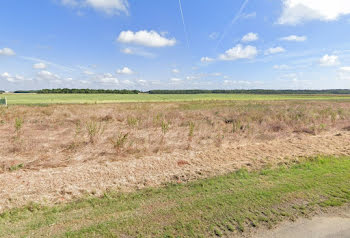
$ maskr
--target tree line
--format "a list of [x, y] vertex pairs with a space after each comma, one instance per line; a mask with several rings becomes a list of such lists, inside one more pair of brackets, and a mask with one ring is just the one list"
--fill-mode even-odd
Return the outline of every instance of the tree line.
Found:
[[250, 90], [151, 90], [146, 93], [153, 94], [350, 94], [350, 89], [340, 89], [318, 90], [273, 90], [257, 89], [254, 89]]
[[124, 90], [108, 89], [73, 89], [63, 88], [59, 88], [57, 89], [50, 89], [32, 90], [28, 90], [26, 91], [22, 90], [14, 91], [14, 93], [29, 93], [48, 94], [137, 94], [141, 91], [135, 90], [130, 90], [122, 89]]
[[[148, 91], [130, 90], [122, 89], [124, 90], [110, 89], [77, 89], [60, 88], [56, 89], [52, 89], [30, 90], [18, 90], [13, 93], [27, 93], [50, 94], [136, 94], [140, 93], [157, 94], [350, 94], [350, 89], [338, 89], [316, 90], [274, 90], [262, 89], [240, 90], [199, 90], [195, 89], [191, 90], [152, 90]], [[0, 95], [6, 91], [0, 90]]]

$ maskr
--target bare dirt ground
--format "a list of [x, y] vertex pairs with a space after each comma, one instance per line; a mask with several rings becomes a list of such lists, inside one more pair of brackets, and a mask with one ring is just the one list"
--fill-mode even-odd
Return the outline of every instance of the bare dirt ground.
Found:
[[287, 222], [280, 225], [276, 228], [272, 230], [266, 231], [258, 231], [252, 238], [296, 238], [294, 237], [303, 238], [346, 238], [350, 237], [350, 208], [342, 211], [338, 211], [335, 213], [327, 214], [316, 216], [311, 219], [305, 219], [307, 218], [300, 219], [295, 222]]
[[[223, 174], [242, 168], [255, 169], [289, 163], [303, 157], [321, 155], [350, 155], [350, 104], [342, 102], [297, 102], [269, 102], [259, 103], [208, 102], [204, 103], [190, 103], [94, 105], [62, 105], [43, 107], [14, 106], [0, 111], [0, 211], [6, 209], [26, 204], [33, 201], [43, 203], [64, 202], [90, 194], [101, 195], [107, 190], [129, 191], [151, 186], [158, 186], [168, 182], [185, 182], [190, 180]], [[15, 129], [15, 120], [23, 121], [19, 129]], [[91, 128], [97, 133], [92, 134]]]

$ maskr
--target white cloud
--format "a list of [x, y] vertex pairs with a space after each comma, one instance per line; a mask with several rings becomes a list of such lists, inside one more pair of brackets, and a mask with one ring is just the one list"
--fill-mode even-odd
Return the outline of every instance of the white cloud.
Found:
[[202, 63], [206, 62], [210, 62], [214, 61], [214, 59], [209, 57], [202, 57], [201, 60], [201, 62], [204, 62]]
[[0, 79], [5, 80], [9, 82], [15, 83], [17, 82], [26, 81], [33, 80], [30, 78], [24, 78], [23, 76], [17, 75], [13, 76], [7, 72], [4, 72], [4, 73], [0, 75]]
[[12, 49], [8, 48], [2, 48], [4, 49], [0, 49], [0, 55], [9, 56], [14, 56], [16, 54]]
[[341, 15], [345, 15], [350, 13], [350, 0], [335, 0], [331, 1], [327, 0], [283, 0], [283, 7], [282, 14], [277, 22], [280, 24], [286, 24], [295, 25], [303, 22], [312, 20], [331, 21], [337, 20]]
[[46, 63], [44, 64], [49, 65], [64, 71], [76, 71], [76, 69], [71, 67], [66, 66], [55, 63], [41, 59], [36, 58], [32, 57], [20, 56], [18, 56], [22, 59], [35, 62], [40, 63]]
[[142, 79], [138, 79], [140, 80], [136, 80], [137, 83], [144, 86], [145, 85], [147, 84], [147, 81]]
[[259, 38], [257, 33], [253, 33], [251, 32], [243, 36], [242, 41], [245, 42], [250, 42], [258, 40], [258, 38]]
[[37, 63], [33, 65], [33, 68], [36, 69], [46, 69], [47, 67], [47, 65], [41, 62], [42, 63]]
[[193, 80], [198, 79], [201, 77], [195, 76], [187, 76], [186, 79], [189, 80]]
[[126, 85], [135, 85], [135, 83], [133, 81], [129, 80], [123, 80], [122, 83]]
[[350, 72], [350, 66], [344, 66], [346, 67], [341, 67], [340, 70], [346, 72]]
[[121, 50], [122, 53], [127, 54], [133, 54], [133, 50], [129, 48], [125, 48]]
[[308, 37], [304, 36], [291, 35], [289, 36], [280, 38], [280, 40], [289, 41], [303, 42], [307, 40], [307, 38]]
[[86, 69], [83, 73], [86, 75], [94, 75], [95, 73], [91, 71], [87, 70]]
[[174, 83], [178, 83], [182, 81], [182, 79], [178, 78], [171, 78], [170, 81]]
[[118, 39], [117, 40], [122, 43], [126, 43], [133, 44], [141, 45], [149, 47], [162, 47], [173, 46], [177, 43], [175, 38], [169, 39], [160, 35], [160, 34], [153, 30], [149, 31], [144, 30], [142, 31], [135, 32], [129, 31], [122, 31], [119, 35]]
[[339, 63], [339, 57], [335, 55], [329, 55], [327, 54], [323, 56], [320, 60], [320, 65], [323, 66], [331, 66], [338, 65]]
[[285, 52], [285, 49], [282, 47], [274, 47], [270, 48], [265, 51], [265, 55], [269, 55], [274, 54], [281, 53]]
[[224, 80], [224, 84], [227, 85], [243, 85], [248, 86], [252, 84], [252, 82], [248, 81], [238, 80], [240, 81], [234, 80]]
[[100, 83], [109, 84], [119, 84], [119, 80], [110, 73], [104, 73], [106, 74], [98, 75], [97, 74], [95, 81]]
[[287, 65], [283, 64], [281, 65], [274, 65], [273, 68], [279, 70], [286, 70], [291, 68]]
[[129, 4], [127, 0], [61, 0], [61, 3], [66, 6], [73, 7], [77, 7], [81, 8], [86, 7], [91, 7], [97, 11], [101, 11], [109, 15], [117, 15], [121, 12], [128, 14]]
[[118, 71], [115, 71], [119, 74], [130, 75], [134, 73], [130, 68], [126, 67], [125, 67], [121, 69], [116, 70]]
[[39, 80], [59, 80], [60, 78], [59, 76], [48, 71], [43, 70], [43, 71], [38, 72], [37, 75]]
[[172, 72], [176, 74], [180, 72], [178, 69], [173, 69]]
[[219, 57], [219, 60], [232, 61], [240, 59], [251, 59], [255, 57], [258, 53], [256, 47], [248, 45], [249, 46], [244, 47], [241, 45], [239, 44], [234, 47], [228, 50], [223, 54], [222, 53]]
[[75, 0], [61, 0], [61, 3], [66, 6], [77, 6], [78, 4], [79, 3]]
[[148, 52], [141, 49], [135, 48], [125, 48], [120, 51], [123, 53], [129, 55], [134, 55], [141, 56], [149, 58], [153, 58], [156, 56], [152, 53]]

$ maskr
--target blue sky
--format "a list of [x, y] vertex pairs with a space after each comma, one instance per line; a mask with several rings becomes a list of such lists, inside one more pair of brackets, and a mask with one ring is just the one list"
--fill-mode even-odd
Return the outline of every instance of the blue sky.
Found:
[[8, 90], [68, 87], [72, 88], [163, 89], [246, 89], [257, 88], [280, 89], [307, 89], [350, 88], [350, 1], [346, 0], [160, 0], [40, 0], [33, 1], [23, 0], [2, 0], [0, 11], [0, 89]]

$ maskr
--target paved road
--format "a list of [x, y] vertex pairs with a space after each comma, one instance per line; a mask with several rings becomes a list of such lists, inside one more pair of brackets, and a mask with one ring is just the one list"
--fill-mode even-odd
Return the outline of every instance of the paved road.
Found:
[[262, 232], [260, 234], [256, 234], [253, 238], [350, 238], [350, 212], [349, 214], [338, 216], [316, 217], [310, 220], [306, 219], [302, 219], [296, 222], [284, 224], [280, 226], [273, 230]]

